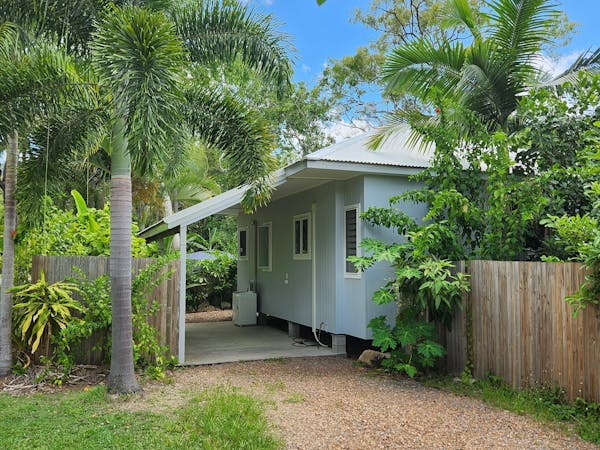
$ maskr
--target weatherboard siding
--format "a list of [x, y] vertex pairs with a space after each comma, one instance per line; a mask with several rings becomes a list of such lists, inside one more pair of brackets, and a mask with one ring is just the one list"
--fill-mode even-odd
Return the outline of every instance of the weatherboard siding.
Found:
[[[394, 318], [394, 305], [377, 306], [371, 300], [373, 292], [380, 287], [393, 272], [387, 264], [380, 264], [356, 278], [345, 277], [344, 215], [346, 206], [360, 205], [360, 213], [370, 206], [386, 206], [389, 197], [417, 186], [404, 177], [378, 176], [358, 176], [349, 180], [332, 182], [276, 201], [252, 215], [241, 214], [238, 220], [239, 228], [248, 228], [248, 260], [238, 262], [238, 290], [247, 290], [254, 279], [255, 249], [255, 229], [253, 221], [259, 226], [270, 221], [272, 225], [272, 267], [270, 271], [259, 269], [257, 281], [260, 312], [307, 326], [312, 326], [312, 300], [311, 296], [312, 260], [294, 260], [293, 255], [293, 216], [311, 212], [312, 203], [316, 202], [316, 248], [312, 258], [316, 258], [317, 286], [316, 328], [323, 322], [323, 329], [331, 333], [349, 335], [364, 339], [371, 339], [371, 334], [367, 326], [370, 319], [382, 314]], [[398, 235], [384, 228], [372, 226], [360, 221], [358, 225], [361, 238], [374, 237], [390, 242], [398, 239]], [[406, 204], [402, 206], [407, 213], [417, 218], [422, 218], [426, 211], [422, 205]]]
[[250, 215], [239, 215], [239, 227], [249, 227], [250, 240], [248, 261], [238, 261], [238, 289], [246, 290], [254, 276], [254, 228], [251, 221], [256, 220], [257, 226], [270, 221], [272, 225], [272, 267], [270, 271], [258, 269], [258, 289], [260, 309], [262, 313], [298, 323], [308, 326], [312, 326], [312, 259], [298, 260], [293, 258], [293, 216], [311, 212], [312, 203], [316, 203], [316, 219], [317, 297], [317, 328], [322, 321], [326, 330], [330, 332], [336, 332], [335, 307], [335, 243], [333, 223], [335, 219], [335, 183], [328, 184], [278, 200]]
[[[365, 176], [365, 201], [369, 206], [388, 207], [390, 197], [418, 188], [418, 184], [405, 177], [373, 176]], [[389, 263], [379, 262], [365, 272], [366, 280], [366, 300], [365, 305], [368, 322], [371, 318], [383, 315], [387, 316], [392, 323], [395, 318], [396, 307], [394, 303], [387, 305], [377, 305], [372, 300], [373, 293], [386, 283], [395, 274]], [[365, 223], [363, 238], [369, 237], [381, 240], [385, 242], [398, 242], [402, 240], [396, 231], [380, 226], [375, 226]], [[405, 212], [419, 223], [428, 211], [425, 204], [416, 204], [412, 202], [403, 202], [394, 205]], [[369, 328], [364, 339], [372, 339], [372, 334]]]

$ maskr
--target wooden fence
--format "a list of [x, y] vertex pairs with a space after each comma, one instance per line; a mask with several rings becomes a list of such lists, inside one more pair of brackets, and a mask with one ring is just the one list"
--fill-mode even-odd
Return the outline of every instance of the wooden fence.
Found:
[[[154, 289], [148, 298], [149, 302], [158, 302], [159, 308], [157, 312], [148, 318], [148, 322], [158, 331], [159, 343], [168, 347], [171, 354], [176, 356], [178, 352], [178, 345], [179, 323], [178, 319], [179, 301], [179, 260], [172, 260], [162, 271], [172, 271], [173, 273]], [[90, 281], [109, 273], [109, 257], [73, 256], [33, 256], [32, 280], [38, 280], [42, 269], [49, 284], [78, 274], [73, 270], [77, 266]], [[105, 355], [95, 348], [97, 341], [106, 337], [98, 334], [84, 342], [78, 352], [77, 361], [84, 364], [96, 364], [101, 363]], [[133, 277], [156, 260], [152, 258], [132, 258], [132, 265]]]
[[[515, 387], [527, 387], [541, 384], [559, 386], [565, 389], [569, 398], [582, 397], [590, 401], [600, 402], [600, 307], [592, 306], [582, 310], [575, 319], [572, 314], [573, 309], [565, 300], [566, 296], [575, 292], [583, 280], [584, 272], [579, 264], [565, 263], [469, 261], [467, 271], [471, 277], [471, 290], [469, 298], [472, 318], [472, 335], [475, 377], [484, 377], [488, 372], [500, 377]], [[445, 336], [448, 351], [447, 368], [456, 374], [463, 369], [466, 361], [467, 343], [466, 308], [455, 317], [453, 330]]]

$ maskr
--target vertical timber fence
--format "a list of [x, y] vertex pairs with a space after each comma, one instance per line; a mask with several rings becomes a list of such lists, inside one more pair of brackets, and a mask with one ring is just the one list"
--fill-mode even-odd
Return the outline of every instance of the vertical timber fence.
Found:
[[[573, 317], [573, 308], [565, 301], [565, 297], [575, 292], [583, 280], [585, 274], [580, 264], [571, 263], [516, 262], [506, 261], [469, 261], [467, 271], [470, 275], [471, 291], [464, 303], [470, 302], [471, 328], [474, 357], [474, 375], [480, 379], [488, 373], [499, 376], [514, 387], [530, 387], [542, 384], [564, 388], [570, 400], [581, 397], [589, 401], [600, 402], [600, 307], [591, 305], [580, 311], [577, 317]], [[445, 334], [445, 342], [448, 352], [445, 365], [452, 373], [460, 373], [466, 364], [468, 326], [466, 314], [469, 309], [464, 306], [454, 319], [452, 331]], [[464, 270], [464, 263], [460, 263], [456, 270]]]
[[[179, 324], [178, 320], [179, 300], [179, 260], [172, 260], [160, 272], [169, 271], [173, 273], [163, 280], [148, 296], [149, 303], [157, 302], [159, 306], [158, 311], [153, 315], [148, 317], [148, 322], [157, 330], [159, 343], [168, 347], [171, 354], [176, 356], [178, 352], [178, 346]], [[48, 283], [51, 283], [78, 276], [74, 268], [78, 268], [90, 281], [109, 273], [109, 257], [82, 256], [33, 256], [32, 280], [37, 281], [42, 270]], [[82, 344], [78, 357], [78, 362], [85, 364], [99, 364], [104, 357], [99, 350], [95, 349], [98, 339], [103, 336], [93, 336]], [[134, 278], [143, 269], [157, 260], [153, 258], [132, 258], [132, 273]]]

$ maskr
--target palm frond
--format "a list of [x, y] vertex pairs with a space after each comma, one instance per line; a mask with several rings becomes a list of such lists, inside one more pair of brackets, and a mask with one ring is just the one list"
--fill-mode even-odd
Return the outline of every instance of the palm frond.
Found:
[[179, 109], [181, 98], [178, 87], [181, 80], [180, 70], [184, 54], [183, 46], [174, 26], [163, 13], [150, 11], [138, 7], [126, 6], [122, 8], [112, 7], [99, 25], [92, 44], [92, 63], [101, 80], [106, 83], [105, 88], [112, 96], [116, 113], [126, 120], [132, 166], [143, 172], [152, 170], [154, 162], [163, 160], [167, 155], [167, 145], [176, 131], [176, 127], [179, 121]]
[[387, 84], [386, 90], [391, 93], [408, 93], [415, 94], [422, 98], [430, 98], [433, 94], [451, 95], [461, 78], [461, 71], [467, 56], [464, 46], [459, 42], [452, 44], [446, 41], [436, 44], [423, 38], [404, 45], [395, 49], [387, 59], [383, 71], [383, 79]]
[[532, 57], [539, 52], [543, 44], [550, 43], [552, 39], [554, 28], [558, 24], [559, 12], [554, 5], [546, 0], [504, 0], [491, 2], [489, 5], [492, 11], [490, 16], [494, 25], [489, 36], [503, 52], [511, 58], [514, 64], [530, 64]]
[[561, 74], [545, 83], [541, 83], [540, 85], [551, 86], [558, 86], [567, 82], [573, 82], [577, 80], [579, 71], [585, 70], [591, 73], [600, 73], [600, 47], [595, 50], [589, 50], [581, 54], [571, 66]]
[[0, 101], [4, 107], [0, 110], [0, 136], [6, 135], [14, 129], [32, 122], [37, 115], [60, 104], [66, 98], [76, 96], [85, 99], [93, 95], [89, 87], [80, 76], [73, 61], [64, 51], [53, 44], [42, 41], [37, 41], [35, 46], [27, 51], [21, 50], [9, 55], [0, 56]]
[[274, 148], [274, 137], [270, 131], [267, 123], [254, 111], [249, 108], [236, 98], [222, 92], [218, 89], [193, 85], [185, 93], [187, 98], [185, 116], [188, 123], [194, 135], [199, 137], [206, 145], [211, 145], [220, 149], [227, 164], [228, 173], [235, 186], [247, 183], [253, 184], [260, 195], [265, 199], [269, 184], [269, 175], [275, 167], [272, 152]]
[[265, 15], [254, 11], [244, 4], [209, 0], [202, 3], [200, 8], [197, 3], [185, 2], [181, 5], [172, 7], [169, 12], [178, 30], [193, 61], [202, 64], [213, 64], [217, 62], [232, 62], [239, 58], [248, 66], [256, 70], [274, 84], [281, 93], [289, 87], [292, 70], [289, 54], [291, 50], [289, 36], [277, 30], [278, 25], [271, 15]]
[[478, 26], [474, 13], [468, 0], [450, 0], [447, 4], [442, 18], [441, 19], [442, 26], [446, 28], [463, 27], [467, 28], [475, 39], [481, 39], [481, 32]]

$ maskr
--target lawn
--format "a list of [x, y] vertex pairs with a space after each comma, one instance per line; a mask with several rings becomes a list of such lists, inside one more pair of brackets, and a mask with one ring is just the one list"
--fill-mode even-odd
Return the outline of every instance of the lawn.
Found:
[[20, 449], [102, 449], [113, 448], [142, 449], [196, 448], [207, 449], [273, 449], [282, 447], [282, 443], [272, 432], [264, 414], [263, 406], [258, 400], [240, 393], [233, 388], [211, 388], [190, 399], [185, 405], [167, 413], [158, 414], [144, 411], [126, 411], [119, 407], [118, 401], [107, 398], [104, 387], [96, 387], [87, 391], [14, 397], [4, 394], [0, 395], [0, 440], [3, 448]]

